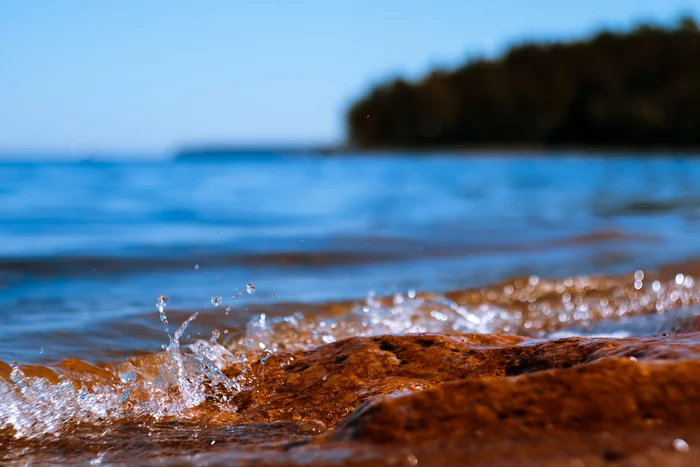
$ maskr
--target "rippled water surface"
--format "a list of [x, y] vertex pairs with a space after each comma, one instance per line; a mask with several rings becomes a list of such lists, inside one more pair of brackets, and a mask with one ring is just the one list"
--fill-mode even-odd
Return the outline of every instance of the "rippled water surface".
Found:
[[[115, 442], [129, 430], [154, 432], [160, 447], [177, 444], [185, 429], [193, 453], [214, 441], [231, 440], [230, 423], [194, 424], [203, 433], [195, 442], [188, 421], [214, 411], [225, 420], [239, 416], [233, 396], [256, 385], [246, 371], [251, 358], [265, 359], [276, 352], [309, 349], [351, 336], [435, 332], [519, 334], [533, 341], [579, 335], [616, 338], [698, 330], [700, 287], [696, 281], [700, 251], [700, 161], [692, 158], [560, 156], [544, 154], [529, 157], [367, 156], [335, 158], [272, 155], [206, 159], [123, 162], [0, 162], [0, 361], [0, 422], [11, 439], [45, 443], [63, 440], [62, 450], [71, 451], [71, 441], [83, 445], [98, 431], [76, 427], [95, 426], [112, 436], [111, 449], [138, 455]], [[318, 427], [302, 424], [246, 425], [236, 442], [255, 442], [271, 437], [313, 433]], [[222, 370], [232, 364], [243, 368], [235, 378]], [[95, 456], [105, 454], [96, 444]]]

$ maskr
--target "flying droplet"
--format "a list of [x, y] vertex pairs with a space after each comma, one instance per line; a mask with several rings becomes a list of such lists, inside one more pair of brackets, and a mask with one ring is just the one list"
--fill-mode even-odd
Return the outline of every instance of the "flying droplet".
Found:
[[200, 266], [197, 264], [195, 264], [194, 267], [195, 270], [198, 270]]
[[251, 295], [255, 293], [255, 287], [254, 285], [249, 283], [249, 284], [246, 285], [246, 289], [247, 293]]
[[226, 315], [229, 315], [231, 311], [231, 307], [227, 305], [225, 308]]
[[167, 305], [169, 301], [168, 297], [164, 295], [160, 295], [157, 300], [156, 306], [159, 312], [160, 318], [165, 327], [166, 332], [168, 332], [168, 322], [167, 317], [164, 310]]
[[274, 300], [275, 299], [279, 298], [278, 297], [278, 294], [277, 293], [273, 293]]
[[44, 348], [40, 348], [40, 352], [38, 353], [43, 353], [44, 352]]
[[216, 343], [217, 340], [220, 336], [220, 332], [216, 329], [212, 331], [212, 336], [210, 340], [211, 343]]
[[220, 296], [212, 296], [211, 299], [211, 303], [216, 307], [218, 307], [222, 302], [222, 297]]
[[157, 305], [156, 303], [157, 308], [160, 313], [163, 313], [164, 309], [167, 305], [169, 303], [169, 299], [168, 297], [164, 295], [160, 295], [157, 300]]

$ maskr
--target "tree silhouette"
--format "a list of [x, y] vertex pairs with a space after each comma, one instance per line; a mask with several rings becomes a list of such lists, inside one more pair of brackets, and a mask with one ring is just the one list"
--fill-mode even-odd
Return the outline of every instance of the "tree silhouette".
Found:
[[498, 59], [472, 61], [455, 70], [433, 72], [416, 83], [400, 79], [380, 85], [353, 105], [347, 113], [348, 142], [358, 147], [432, 147], [481, 144], [562, 145], [687, 146], [700, 144], [700, 31], [693, 18], [684, 18], [672, 27], [641, 25], [626, 33], [603, 31], [586, 40], [563, 43], [526, 43], [512, 48]]

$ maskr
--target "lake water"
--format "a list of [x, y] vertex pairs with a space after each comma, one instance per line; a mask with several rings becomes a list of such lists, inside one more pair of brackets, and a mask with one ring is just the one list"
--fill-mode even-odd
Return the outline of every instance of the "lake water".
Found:
[[[70, 357], [91, 363], [112, 362], [159, 352], [170, 342], [156, 305], [159, 296], [165, 295], [169, 335], [197, 310], [197, 317], [184, 332], [178, 346], [215, 338], [211, 346], [236, 353], [238, 346], [275, 351], [283, 340], [288, 348], [303, 348], [355, 334], [444, 330], [529, 333], [535, 339], [559, 334], [650, 335], [669, 324], [656, 319], [587, 328], [594, 308], [605, 316], [667, 300], [655, 310], [672, 313], [696, 303], [697, 288], [692, 278], [670, 276], [669, 285], [643, 282], [640, 277], [664, 266], [691, 262], [700, 255], [700, 158], [685, 157], [533, 154], [529, 156], [367, 155], [335, 157], [238, 154], [234, 157], [150, 161], [0, 162], [0, 361], [47, 365]], [[631, 283], [604, 296], [604, 305], [569, 308], [565, 297], [554, 327], [548, 320], [549, 312], [517, 324], [492, 304], [507, 302], [496, 294], [468, 313], [440, 299], [426, 309], [425, 293], [445, 297], [449, 291], [481, 288], [523, 276], [525, 287], [548, 287], [565, 296], [577, 284], [566, 278], [603, 276], [613, 281], [636, 274]], [[399, 320], [397, 309], [383, 310], [380, 296], [411, 307], [409, 325]], [[624, 310], [603, 311], [622, 294], [629, 294]], [[57, 430], [58, 422], [48, 427], [26, 429], [29, 436]], [[649, 294], [641, 301], [634, 290], [643, 288]], [[349, 302], [345, 316], [333, 308]], [[447, 320], [448, 310], [456, 310], [457, 318]], [[356, 322], [357, 313], [373, 317]], [[28, 419], [12, 422], [15, 429]], [[171, 407], [162, 413], [178, 413]]]
[[[515, 157], [354, 157], [240, 156], [230, 158], [144, 162], [0, 162], [0, 356], [0, 360], [49, 361], [71, 357], [105, 360], [158, 350], [166, 340], [154, 304], [161, 293], [170, 297], [169, 309], [197, 310], [218, 315], [209, 299], [220, 295], [235, 310], [229, 321], [235, 327], [252, 305], [364, 299], [370, 291], [382, 296], [411, 289], [438, 292], [484, 285], [515, 276], [537, 275], [552, 278], [584, 274], [619, 274], [700, 256], [700, 160], [689, 158]], [[257, 293], [242, 300], [229, 299], [251, 282]], [[204, 326], [193, 333], [212, 332]]]

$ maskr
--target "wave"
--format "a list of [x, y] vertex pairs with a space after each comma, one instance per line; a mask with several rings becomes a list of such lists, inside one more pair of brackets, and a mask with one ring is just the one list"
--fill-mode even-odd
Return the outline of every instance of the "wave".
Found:
[[26, 276], [48, 278], [54, 277], [71, 278], [107, 273], [124, 274], [185, 270], [191, 270], [196, 263], [215, 269], [234, 267], [266, 268], [331, 267], [347, 265], [366, 265], [422, 259], [433, 259], [480, 256], [492, 254], [521, 253], [624, 241], [647, 243], [660, 240], [652, 236], [636, 235], [615, 231], [598, 231], [586, 234], [518, 244], [510, 242], [504, 244], [470, 241], [468, 245], [457, 243], [450, 245], [439, 244], [431, 245], [404, 238], [336, 238], [328, 246], [329, 250], [301, 251], [284, 251], [249, 253], [235, 253], [215, 251], [202, 251], [195, 257], [172, 256], [169, 251], [157, 255], [127, 256], [73, 255], [29, 257], [0, 257], [0, 284], [3, 277]]

